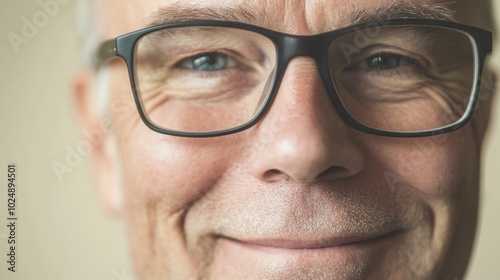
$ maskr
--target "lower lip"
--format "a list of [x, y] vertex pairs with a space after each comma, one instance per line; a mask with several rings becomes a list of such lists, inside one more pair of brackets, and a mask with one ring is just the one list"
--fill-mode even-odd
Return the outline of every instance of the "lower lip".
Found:
[[236, 260], [240, 262], [245, 262], [261, 269], [270, 263], [295, 264], [303, 267], [318, 266], [339, 267], [355, 263], [360, 265], [374, 262], [384, 254], [392, 246], [397, 244], [396, 239], [403, 233], [400, 231], [396, 231], [385, 235], [370, 239], [336, 246], [317, 247], [305, 248], [293, 248], [270, 246], [259, 244], [249, 243], [222, 237], [218, 238], [218, 248], [223, 252], [223, 256], [228, 257], [232, 256]]

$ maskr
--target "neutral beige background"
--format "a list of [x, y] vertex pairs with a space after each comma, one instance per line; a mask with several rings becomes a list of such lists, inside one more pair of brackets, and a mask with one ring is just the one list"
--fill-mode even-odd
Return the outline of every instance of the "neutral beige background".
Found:
[[[0, 4], [0, 238], [0, 279], [46, 280], [89, 280], [132, 280], [123, 233], [120, 223], [105, 216], [100, 207], [90, 175], [87, 156], [59, 181], [51, 166], [53, 162], [64, 163], [69, 149], [75, 149], [84, 139], [74, 117], [69, 84], [71, 75], [79, 63], [78, 42], [75, 33], [75, 0], [69, 0], [28, 42], [19, 47], [19, 53], [15, 53], [7, 36], [10, 32], [21, 33], [23, 16], [29, 19], [42, 10], [35, 0], [12, 1], [2, 0]], [[493, 116], [494, 122], [484, 151], [481, 220], [477, 244], [471, 265], [468, 279], [500, 279], [500, 220], [498, 216], [500, 212], [500, 145], [496, 144], [500, 142], [500, 98], [496, 98], [497, 113]], [[18, 273], [7, 272], [6, 255], [7, 244], [6, 239], [6, 169], [9, 162], [18, 163]]]

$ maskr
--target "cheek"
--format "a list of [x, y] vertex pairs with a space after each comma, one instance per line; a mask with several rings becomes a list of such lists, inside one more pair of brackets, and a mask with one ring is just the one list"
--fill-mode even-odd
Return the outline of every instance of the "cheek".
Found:
[[159, 134], [144, 127], [137, 130], [141, 136], [124, 144], [123, 157], [127, 159], [123, 165], [125, 191], [127, 199], [136, 201], [141, 200], [141, 204], [152, 206], [160, 206], [163, 215], [170, 215], [187, 208], [215, 185], [230, 162], [229, 157], [222, 152], [220, 147], [227, 147], [227, 145], [215, 145], [203, 139], [189, 139], [172, 137]]
[[381, 145], [376, 145], [379, 152], [377, 157], [384, 169], [384, 174], [403, 180], [405, 184], [423, 195], [442, 196], [447, 196], [459, 190], [458, 187], [472, 184], [477, 164], [476, 145], [471, 133], [464, 129], [462, 131], [431, 137], [412, 139], [391, 139]]

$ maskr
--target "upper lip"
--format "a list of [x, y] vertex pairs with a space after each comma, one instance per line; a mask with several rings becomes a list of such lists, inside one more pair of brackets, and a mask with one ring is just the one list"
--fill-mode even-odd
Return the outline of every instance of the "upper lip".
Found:
[[342, 236], [331, 237], [327, 238], [309, 239], [291, 238], [293, 239], [273, 238], [256, 239], [244, 240], [226, 237], [225, 238], [241, 243], [249, 245], [265, 247], [270, 247], [286, 249], [316, 249], [336, 247], [365, 242], [378, 240], [396, 234], [400, 230], [392, 230], [394, 231], [380, 233], [366, 234], [357, 234]]

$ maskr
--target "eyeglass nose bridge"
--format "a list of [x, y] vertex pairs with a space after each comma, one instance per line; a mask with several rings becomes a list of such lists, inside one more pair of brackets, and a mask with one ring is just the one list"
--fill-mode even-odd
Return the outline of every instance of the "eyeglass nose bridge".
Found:
[[[338, 98], [334, 92], [335, 90], [330, 84], [329, 71], [326, 66], [328, 42], [328, 38], [323, 34], [304, 36], [291, 35], [285, 34], [284, 36], [280, 37], [275, 41], [278, 55], [277, 81], [277, 86], [278, 88], [289, 64], [292, 59], [298, 57], [305, 57], [312, 58], [314, 61], [321, 77], [323, 83], [333, 103], [339, 102]], [[334, 107], [339, 107], [334, 104]]]
[[[290, 35], [286, 34], [275, 41], [278, 55], [278, 82], [282, 79], [291, 60], [297, 57], [305, 57], [312, 58], [314, 61], [321, 77], [323, 83], [333, 103], [340, 102], [335, 93], [335, 89], [331, 80], [330, 73], [328, 68], [327, 55], [328, 47], [332, 39], [332, 33], [323, 33], [314, 35], [304, 36]], [[335, 104], [334, 103], [334, 107], [340, 107]]]
[[324, 52], [324, 41], [322, 37], [317, 35], [307, 36], [297, 36], [289, 35], [281, 38], [278, 42], [279, 53], [281, 53], [283, 61], [287, 62], [293, 58], [300, 56], [311, 57], [317, 61], [319, 56]]

